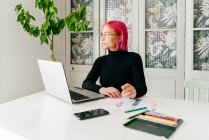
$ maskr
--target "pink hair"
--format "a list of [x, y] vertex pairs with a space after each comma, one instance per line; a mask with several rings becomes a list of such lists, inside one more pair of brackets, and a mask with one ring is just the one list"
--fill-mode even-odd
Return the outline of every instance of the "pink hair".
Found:
[[[117, 50], [128, 51], [128, 44], [127, 46], [128, 40], [128, 33], [126, 25], [121, 21], [113, 20], [111, 21], [107, 21], [103, 26], [103, 28], [106, 24], [107, 25], [115, 31], [117, 35], [118, 35], [116, 41], [117, 39]], [[121, 36], [121, 40], [120, 38]]]

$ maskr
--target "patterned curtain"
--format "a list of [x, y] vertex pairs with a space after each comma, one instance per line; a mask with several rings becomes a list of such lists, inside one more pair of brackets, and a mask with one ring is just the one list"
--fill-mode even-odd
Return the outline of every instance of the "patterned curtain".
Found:
[[155, 68], [172, 69], [176, 69], [177, 63], [177, 57], [176, 38], [176, 34], [177, 12], [177, 0], [145, 0], [145, 40], [146, 38], [145, 45], [145, 51], [146, 56], [145, 61], [145, 66], [148, 68]]
[[132, 0], [106, 0], [105, 9], [106, 21], [113, 20], [118, 20], [123, 21], [126, 25], [128, 29], [128, 50], [131, 51], [132, 51], [132, 20]]
[[207, 0], [194, 0], [194, 49], [193, 54], [194, 58], [193, 67], [194, 70], [205, 70], [209, 71], [209, 28], [209, 1]]
[[90, 21], [90, 24], [87, 31], [79, 33], [71, 33], [71, 64], [80, 64], [84, 65], [89, 64], [93, 64], [93, 0], [71, 0], [71, 11], [73, 11], [81, 7], [82, 6], [86, 6], [87, 11], [86, 20]]

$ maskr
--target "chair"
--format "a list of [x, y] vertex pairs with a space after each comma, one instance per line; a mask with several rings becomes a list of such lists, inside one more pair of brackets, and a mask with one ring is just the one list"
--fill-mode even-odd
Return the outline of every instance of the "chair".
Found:
[[196, 98], [198, 102], [199, 101], [200, 93], [203, 94], [202, 90], [205, 90], [206, 92], [206, 99], [208, 103], [209, 101], [209, 81], [199, 81], [193, 80], [189, 80], [184, 82], [185, 91], [185, 95], [184, 97], [185, 99], [195, 101], [195, 97], [198, 97]]

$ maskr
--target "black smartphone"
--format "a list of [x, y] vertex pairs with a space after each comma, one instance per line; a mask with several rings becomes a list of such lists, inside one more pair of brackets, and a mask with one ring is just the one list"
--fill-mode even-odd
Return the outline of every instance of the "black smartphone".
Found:
[[84, 120], [97, 117], [107, 115], [109, 114], [109, 112], [105, 110], [100, 108], [100, 109], [91, 110], [82, 112], [74, 113], [74, 114], [78, 119], [83, 120]]

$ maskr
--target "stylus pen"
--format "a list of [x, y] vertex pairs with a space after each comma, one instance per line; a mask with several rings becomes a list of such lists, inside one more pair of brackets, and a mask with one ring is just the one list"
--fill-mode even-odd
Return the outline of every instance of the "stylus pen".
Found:
[[128, 113], [136, 111], [141, 110], [147, 109], [147, 107], [141, 107], [143, 108], [138, 108], [130, 110], [125, 111], [125, 113]]

